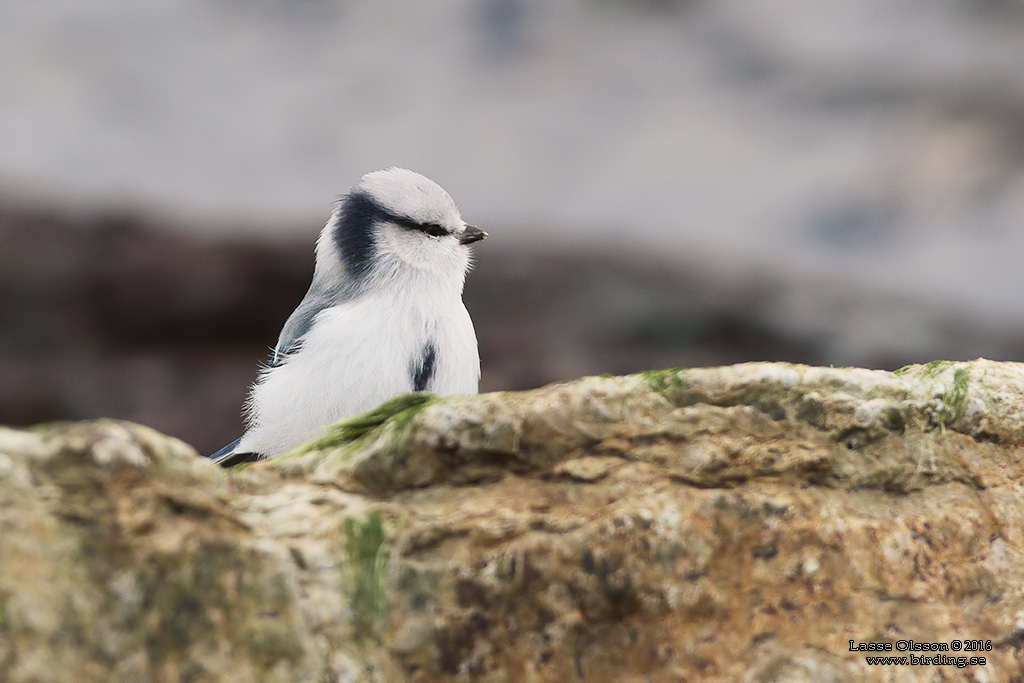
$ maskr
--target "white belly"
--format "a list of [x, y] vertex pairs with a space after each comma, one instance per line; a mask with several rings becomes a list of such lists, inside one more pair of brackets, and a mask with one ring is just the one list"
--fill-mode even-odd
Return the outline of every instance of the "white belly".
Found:
[[475, 394], [478, 390], [479, 360], [473, 323], [460, 299], [442, 308], [422, 306], [420, 301], [403, 302], [367, 295], [321, 312], [298, 350], [277, 367], [269, 369], [252, 390], [249, 407], [249, 428], [237, 449], [273, 457], [314, 436], [321, 427], [366, 412], [391, 397], [413, 391], [413, 378], [427, 346], [435, 346], [434, 364], [424, 390], [443, 395]]

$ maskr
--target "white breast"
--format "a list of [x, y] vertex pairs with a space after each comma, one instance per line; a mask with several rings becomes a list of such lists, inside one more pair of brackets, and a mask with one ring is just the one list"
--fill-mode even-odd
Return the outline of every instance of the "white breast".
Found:
[[254, 389], [250, 400], [250, 426], [238, 448], [272, 457], [315, 435], [319, 428], [372, 409], [385, 400], [413, 390], [413, 372], [429, 343], [436, 349], [433, 372], [425, 390], [442, 395], [474, 394], [478, 391], [479, 359], [473, 325], [460, 297], [427, 297], [413, 293], [400, 297], [386, 293], [362, 296], [321, 312], [298, 350], [277, 367], [268, 370]]

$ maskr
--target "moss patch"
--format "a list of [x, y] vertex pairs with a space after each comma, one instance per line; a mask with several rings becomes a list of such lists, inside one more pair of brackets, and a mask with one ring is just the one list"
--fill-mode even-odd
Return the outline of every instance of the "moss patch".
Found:
[[958, 364], [954, 361], [942, 360], [936, 360], [923, 364], [914, 364], [901, 367], [892, 373], [898, 376], [903, 376], [919, 370], [924, 376], [934, 379], [947, 370]]
[[350, 516], [344, 519], [343, 525], [345, 533], [345, 550], [347, 557], [349, 591], [353, 622], [356, 635], [362, 637], [373, 633], [388, 610], [383, 589], [383, 577], [386, 560], [384, 549], [385, 536], [382, 515], [378, 512], [372, 512], [363, 521]]
[[970, 378], [969, 371], [962, 367], [955, 370], [952, 381], [942, 397], [942, 409], [939, 415], [939, 427], [943, 428], [959, 420], [965, 413], [969, 391]]
[[662, 394], [671, 393], [683, 384], [683, 380], [681, 376], [684, 370], [680, 368], [671, 368], [660, 370], [650, 370], [639, 373], [641, 377], [645, 380], [652, 390]]
[[387, 401], [373, 410], [329, 427], [324, 435], [303, 443], [282, 457], [298, 456], [314, 451], [326, 450], [352, 444], [368, 435], [393, 418], [403, 427], [421, 410], [438, 399], [432, 394], [423, 392], [400, 395]]
[[687, 382], [685, 376], [687, 370], [683, 368], [672, 368], [660, 370], [648, 370], [638, 374], [651, 390], [663, 396], [674, 405], [679, 406], [688, 405], [700, 399], [695, 395], [687, 395]]

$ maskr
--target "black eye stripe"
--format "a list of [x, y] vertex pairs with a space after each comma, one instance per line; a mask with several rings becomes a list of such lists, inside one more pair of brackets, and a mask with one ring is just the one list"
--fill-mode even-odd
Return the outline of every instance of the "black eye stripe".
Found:
[[387, 220], [408, 229], [424, 232], [432, 236], [438, 237], [450, 235], [450, 231], [438, 224], [434, 223], [423, 223], [415, 221], [411, 219], [395, 215], [385, 211], [381, 211], [383, 217]]
[[371, 223], [379, 221], [387, 221], [407, 229], [425, 233], [438, 238], [452, 235], [451, 231], [436, 223], [423, 223], [393, 213], [384, 208], [373, 198], [362, 192], [353, 192], [342, 199], [333, 235], [339, 251], [345, 258], [347, 267], [357, 279], [368, 270], [374, 248]]

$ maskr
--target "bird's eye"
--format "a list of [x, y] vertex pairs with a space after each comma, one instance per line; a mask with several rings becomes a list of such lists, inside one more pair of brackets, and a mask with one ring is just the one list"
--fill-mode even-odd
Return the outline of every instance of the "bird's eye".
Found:
[[441, 237], [449, 234], [449, 231], [437, 224], [429, 223], [431, 224], [421, 224], [421, 229], [426, 233], [434, 237]]
[[439, 224], [420, 222], [408, 218], [385, 214], [385, 217], [392, 222], [402, 227], [407, 229], [420, 231], [437, 238], [450, 235], [450, 231]]

